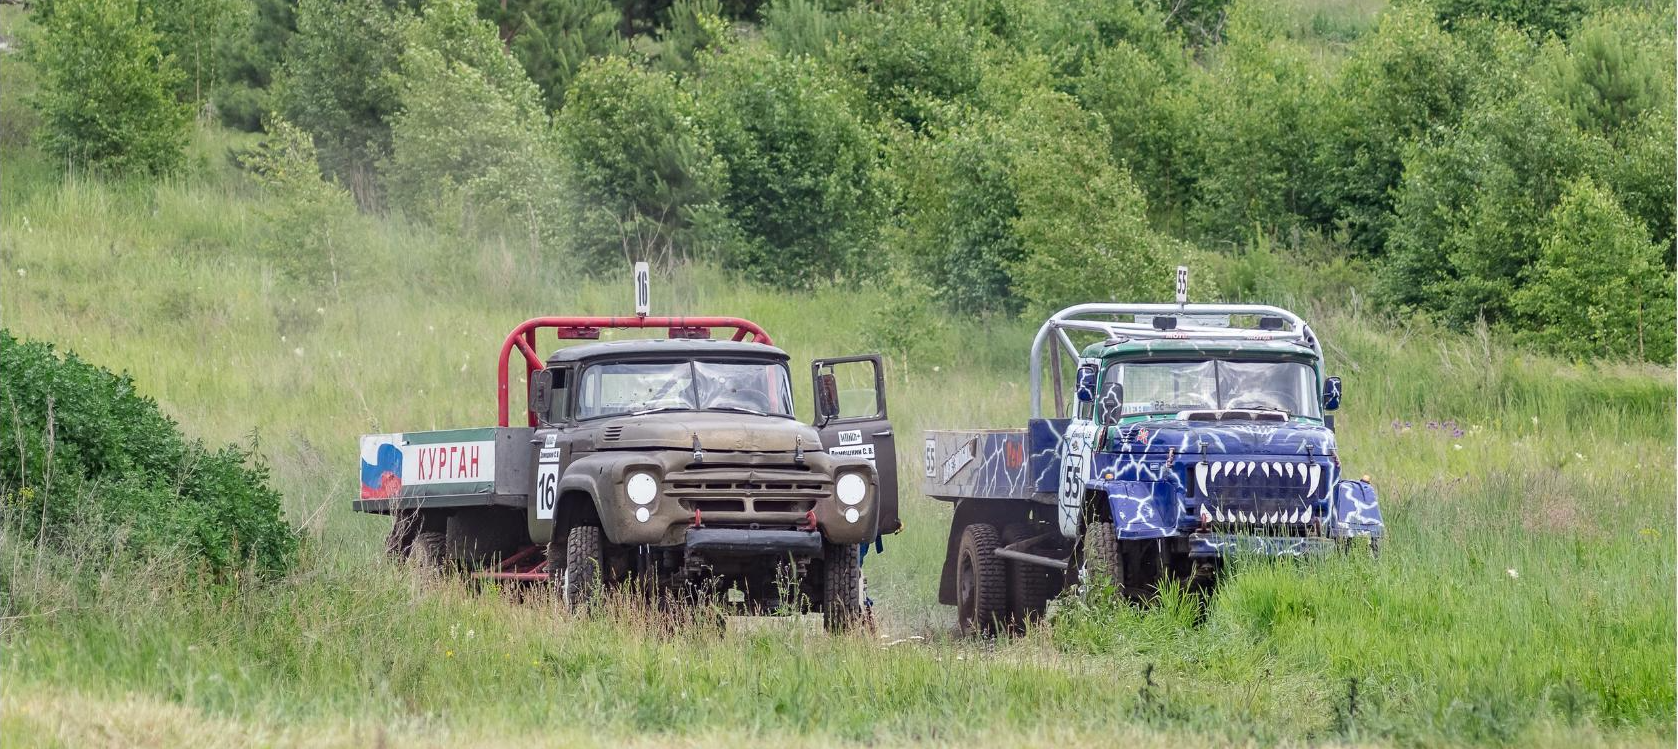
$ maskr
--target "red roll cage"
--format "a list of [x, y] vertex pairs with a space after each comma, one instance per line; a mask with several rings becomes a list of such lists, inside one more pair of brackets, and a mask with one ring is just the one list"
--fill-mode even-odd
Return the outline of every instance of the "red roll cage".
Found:
[[[525, 358], [527, 383], [530, 375], [544, 367], [544, 360], [535, 350], [537, 329], [554, 328], [560, 340], [598, 340], [602, 329], [666, 328], [670, 339], [709, 339], [713, 328], [733, 329], [732, 341], [744, 341], [749, 334], [752, 342], [772, 346], [772, 340], [760, 326], [748, 320], [732, 317], [540, 317], [527, 320], [516, 327], [508, 334], [501, 348], [498, 360], [497, 426], [509, 427], [509, 358], [516, 347]], [[527, 407], [528, 426], [537, 426], [536, 414]]]

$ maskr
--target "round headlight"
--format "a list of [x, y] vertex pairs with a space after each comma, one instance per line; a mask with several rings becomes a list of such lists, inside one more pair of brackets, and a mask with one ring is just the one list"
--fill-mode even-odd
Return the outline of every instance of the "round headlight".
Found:
[[859, 473], [847, 473], [839, 477], [836, 483], [836, 494], [840, 501], [847, 505], [854, 505], [862, 501], [867, 491], [867, 482]]
[[632, 474], [626, 482], [626, 493], [631, 500], [637, 504], [644, 505], [651, 502], [657, 495], [658, 484], [656, 479], [650, 474], [642, 472]]

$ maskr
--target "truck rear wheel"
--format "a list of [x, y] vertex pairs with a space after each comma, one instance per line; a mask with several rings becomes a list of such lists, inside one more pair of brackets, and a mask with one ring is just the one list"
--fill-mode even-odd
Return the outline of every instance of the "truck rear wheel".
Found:
[[1082, 544], [1082, 560], [1080, 571], [1081, 592], [1086, 595], [1095, 590], [1108, 589], [1122, 592], [1124, 568], [1115, 528], [1112, 523], [1098, 519], [1092, 519], [1085, 528]]
[[560, 579], [563, 601], [569, 606], [579, 606], [589, 601], [598, 594], [604, 582], [603, 572], [606, 568], [604, 556], [604, 539], [602, 529], [598, 526], [583, 525], [571, 528], [566, 538], [565, 563]]
[[[1012, 629], [1022, 630], [1026, 625], [1040, 620], [1046, 611], [1048, 601], [1056, 591], [1056, 572], [1049, 568], [1016, 560], [1007, 560], [1010, 616]], [[1030, 524], [1021, 523], [1009, 525], [1004, 530], [1002, 539], [1003, 545], [1010, 545], [1036, 536], [1037, 527]]]
[[993, 636], [1001, 629], [1007, 616], [1007, 571], [1003, 560], [994, 553], [999, 545], [997, 532], [994, 526], [983, 522], [967, 525], [963, 531], [958, 555], [957, 576], [957, 607], [959, 631], [965, 635]]
[[851, 630], [864, 621], [864, 612], [860, 552], [858, 546], [853, 544], [837, 545], [829, 544], [824, 547], [824, 571], [822, 607], [824, 626], [829, 632], [839, 633]]
[[408, 558], [411, 564], [419, 568], [436, 570], [442, 568], [446, 561], [446, 533], [441, 530], [422, 530], [416, 534], [410, 548]]

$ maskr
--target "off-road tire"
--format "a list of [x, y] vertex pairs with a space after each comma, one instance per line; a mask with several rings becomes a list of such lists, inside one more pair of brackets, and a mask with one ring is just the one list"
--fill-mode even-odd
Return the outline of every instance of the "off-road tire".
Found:
[[1086, 596], [1097, 587], [1106, 587], [1122, 592], [1124, 588], [1124, 567], [1115, 528], [1112, 523], [1099, 519], [1092, 519], [1086, 526], [1083, 536], [1079, 584], [1081, 592]]
[[837, 545], [828, 543], [824, 548], [823, 573], [823, 622], [826, 630], [833, 633], [847, 632], [865, 623], [860, 555], [859, 546], [852, 544]]
[[956, 589], [957, 598], [958, 629], [964, 635], [993, 636], [1006, 626], [1008, 615], [1007, 569], [1004, 560], [994, 554], [999, 545], [998, 534], [994, 526], [984, 523], [975, 523], [967, 526], [963, 531], [958, 552]]
[[[1049, 568], [1016, 560], [1007, 560], [1010, 627], [1021, 632], [1027, 624], [1040, 621], [1046, 611], [1048, 601], [1057, 592], [1056, 587], [1058, 572]], [[1007, 525], [1002, 534], [1002, 545], [1011, 545], [1039, 535], [1037, 526], [1023, 523]]]
[[602, 529], [598, 526], [583, 525], [572, 527], [567, 535], [565, 551], [565, 564], [561, 573], [561, 587], [562, 599], [566, 604], [574, 607], [582, 605], [598, 594], [605, 581], [602, 573], [606, 568], [604, 556], [605, 543]]
[[435, 570], [442, 570], [447, 562], [446, 547], [446, 534], [440, 530], [421, 530], [415, 536], [408, 555], [409, 562], [417, 568]]

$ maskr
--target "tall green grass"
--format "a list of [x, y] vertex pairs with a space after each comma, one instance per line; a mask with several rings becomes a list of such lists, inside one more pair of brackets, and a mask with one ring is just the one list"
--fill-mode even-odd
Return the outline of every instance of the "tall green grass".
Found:
[[578, 278], [560, 258], [512, 240], [448, 237], [394, 218], [357, 218], [337, 284], [292, 281], [266, 252], [262, 195], [225, 165], [230, 136], [202, 134], [192, 172], [160, 186], [66, 179], [24, 152], [9, 153], [0, 192], [0, 322], [19, 335], [48, 340], [103, 366], [125, 370], [194, 436], [216, 441], [256, 439], [307, 538], [301, 569], [279, 584], [196, 590], [166, 561], [146, 570], [114, 566], [91, 538], [70, 553], [40, 553], [27, 539], [1, 538], [0, 729], [26, 743], [366, 743], [375, 738], [481, 744], [517, 736], [574, 742], [719, 743], [1274, 743], [1670, 745], [1674, 737], [1674, 389], [1671, 369], [1571, 363], [1524, 354], [1493, 339], [1384, 319], [1361, 308], [1350, 286], [1285, 301], [1312, 314], [1348, 387], [1338, 430], [1346, 469], [1376, 482], [1391, 530], [1380, 560], [1245, 566], [1217, 591], [1199, 625], [1181, 607], [1066, 609], [1060, 624], [1000, 644], [958, 641], [934, 596], [950, 511], [916, 492], [920, 429], [1023, 424], [1031, 321], [955, 318], [871, 288], [775, 293], [706, 268], [664, 269], [653, 285], [657, 313], [742, 315], [762, 323], [796, 361], [886, 347], [907, 527], [867, 567], [882, 633], [834, 639], [794, 622], [726, 631], [648, 621], [622, 607], [579, 618], [542, 599], [413, 575], [380, 559], [385, 520], [350, 513], [359, 432], [483, 425], [494, 419], [493, 358], [505, 330], [530, 315], [627, 312], [628, 280]]

